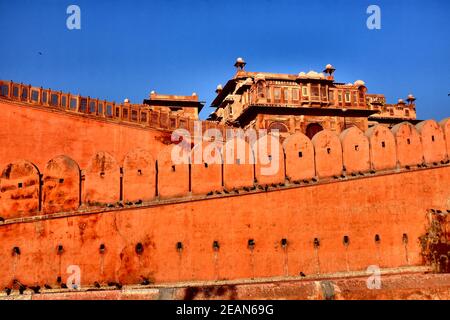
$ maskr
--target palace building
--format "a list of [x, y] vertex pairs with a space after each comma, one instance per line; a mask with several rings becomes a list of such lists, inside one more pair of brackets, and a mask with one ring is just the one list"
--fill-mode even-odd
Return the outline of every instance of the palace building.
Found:
[[413, 95], [409, 95], [405, 102], [401, 99], [395, 104], [387, 104], [383, 94], [369, 94], [364, 81], [358, 80], [353, 83], [339, 83], [334, 79], [335, 68], [329, 63], [321, 73], [311, 71], [307, 73], [301, 72], [297, 74], [282, 74], [262, 72], [249, 72], [244, 69], [246, 62], [241, 58], [237, 58], [235, 65], [237, 71], [233, 78], [227, 82], [225, 86], [218, 85], [216, 91], [217, 95], [211, 105], [215, 110], [208, 119], [243, 128], [268, 129], [277, 129], [281, 132], [288, 133], [303, 132], [310, 138], [323, 129], [328, 129], [339, 133], [351, 126], [356, 126], [363, 131], [376, 124], [392, 125], [406, 120], [416, 122], [415, 99]]

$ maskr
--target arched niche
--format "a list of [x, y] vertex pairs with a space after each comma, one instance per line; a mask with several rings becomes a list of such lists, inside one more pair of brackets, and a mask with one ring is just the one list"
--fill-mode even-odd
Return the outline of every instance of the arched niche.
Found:
[[423, 151], [421, 139], [420, 135], [416, 129], [411, 123], [407, 122], [403, 122], [394, 126], [391, 130], [394, 135], [396, 142], [396, 150], [397, 160], [400, 166], [403, 167], [415, 165], [422, 164], [423, 160]]
[[285, 179], [284, 152], [277, 133], [275, 134], [268, 133], [261, 136], [255, 141], [251, 147], [256, 160], [255, 167], [255, 174], [256, 180], [260, 185], [277, 184], [284, 183]]
[[447, 159], [446, 144], [444, 133], [440, 125], [434, 120], [426, 120], [417, 124], [416, 127], [419, 132], [421, 136], [423, 152], [424, 159], [426, 163], [438, 163]]
[[224, 182], [224, 186], [226, 189], [230, 189], [246, 187], [250, 187], [254, 185], [254, 158], [252, 150], [249, 144], [243, 139], [238, 137], [234, 137], [226, 142], [222, 153], [224, 162], [223, 168]]
[[125, 156], [123, 164], [123, 198], [124, 202], [150, 201], [156, 198], [156, 164], [154, 158], [150, 152], [142, 149], [136, 149], [131, 151]]
[[72, 159], [66, 156], [62, 155], [54, 158], [47, 162], [46, 166], [43, 173], [42, 200], [44, 213], [48, 213], [63, 212], [75, 210], [80, 206], [80, 169], [77, 163]]
[[366, 172], [370, 170], [370, 154], [369, 141], [365, 134], [358, 128], [353, 126], [343, 131], [340, 135], [340, 138], [342, 146], [343, 154], [343, 164], [346, 169], [347, 174], [357, 173], [362, 172]]
[[38, 168], [31, 162], [24, 160], [20, 160], [16, 162], [8, 164], [3, 170], [0, 179], [0, 216], [4, 219], [22, 217], [32, 216], [38, 213], [40, 209], [39, 200], [40, 202], [40, 174]]
[[286, 177], [291, 181], [308, 180], [314, 177], [316, 173], [315, 172], [314, 147], [310, 139], [302, 133], [298, 132], [288, 137], [283, 143], [283, 146], [285, 154], [285, 159]]
[[222, 143], [216, 142], [203, 142], [200, 144], [195, 145], [191, 153], [190, 159], [191, 165], [191, 188], [192, 194], [199, 195], [205, 195], [212, 192], [222, 190], [222, 166], [223, 162], [222, 155]]
[[375, 125], [367, 130], [365, 133], [369, 140], [370, 152], [370, 158], [371, 166], [373, 170], [386, 170], [396, 168], [397, 161], [396, 154], [396, 144], [394, 136], [389, 128], [385, 126], [381, 125]]
[[324, 130], [319, 132], [313, 137], [312, 142], [314, 146], [315, 152], [315, 160], [316, 174], [321, 178], [327, 177], [338, 176], [342, 174], [343, 165], [342, 158], [342, 148], [341, 143], [338, 136], [333, 132], [328, 130]]
[[185, 150], [181, 145], [172, 144], [162, 149], [158, 155], [157, 159], [158, 177], [158, 194], [161, 199], [180, 197], [185, 196], [189, 194], [189, 185], [190, 181], [189, 170], [189, 160], [190, 150]]
[[90, 160], [86, 169], [85, 174], [83, 193], [83, 202], [88, 205], [98, 205], [118, 202], [120, 199], [120, 168], [115, 158], [110, 154], [106, 152], [97, 152]]

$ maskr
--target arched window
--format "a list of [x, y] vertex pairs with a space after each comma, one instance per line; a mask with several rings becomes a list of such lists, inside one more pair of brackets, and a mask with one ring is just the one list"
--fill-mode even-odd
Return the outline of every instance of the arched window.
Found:
[[262, 81], [259, 81], [257, 85], [257, 91], [258, 97], [263, 98], [265, 97], [264, 86]]
[[287, 126], [284, 123], [275, 121], [270, 124], [268, 130], [270, 133], [273, 130], [278, 130], [278, 132], [283, 133], [284, 131], [284, 133], [289, 131]]
[[365, 102], [365, 94], [366, 88], [363, 86], [361, 86], [358, 91], [359, 100], [359, 104], [364, 104]]
[[309, 139], [312, 139], [314, 135], [323, 130], [323, 128], [320, 124], [316, 123], [312, 123], [308, 125], [306, 129], [306, 137], [307, 135]]

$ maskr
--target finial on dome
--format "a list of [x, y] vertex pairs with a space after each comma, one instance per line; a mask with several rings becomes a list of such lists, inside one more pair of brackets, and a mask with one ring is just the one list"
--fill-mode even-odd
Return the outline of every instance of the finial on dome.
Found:
[[234, 65], [238, 70], [243, 70], [246, 64], [246, 63], [242, 57], [238, 57], [236, 60], [236, 61]]
[[333, 77], [332, 76], [336, 69], [330, 64], [327, 64], [324, 70], [322, 71], [325, 73], [329, 75], [329, 77]]
[[407, 100], [409, 104], [415, 103], [414, 102], [416, 99], [413, 94], [409, 94], [406, 100]]

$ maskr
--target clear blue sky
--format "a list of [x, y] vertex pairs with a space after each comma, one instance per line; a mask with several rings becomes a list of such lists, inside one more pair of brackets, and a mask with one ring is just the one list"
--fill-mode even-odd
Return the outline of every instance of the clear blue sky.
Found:
[[[248, 62], [246, 70], [288, 73], [313, 70], [322, 71], [324, 65], [331, 63], [337, 68], [336, 79], [342, 83], [363, 79], [371, 93], [384, 93], [391, 103], [412, 93], [417, 97], [418, 117], [441, 119], [450, 115], [450, 0], [368, 1], [364, 0], [280, 1], [265, 0], [251, 1], [210, 0], [194, 1], [135, 1], [71, 0], [15, 1], [0, 0], [0, 25], [1, 35], [0, 58], [0, 78], [120, 102], [126, 97], [139, 104], [153, 89], [159, 93], [188, 94], [195, 92], [207, 103], [201, 115], [204, 119], [212, 110], [209, 106], [215, 95], [214, 91], [217, 84], [224, 84], [235, 72], [233, 65], [236, 58], [240, 55]], [[66, 25], [66, 9], [72, 3], [81, 7], [81, 30], [67, 30]], [[369, 30], [366, 26], [366, 9], [372, 3], [381, 7], [381, 30]]]

